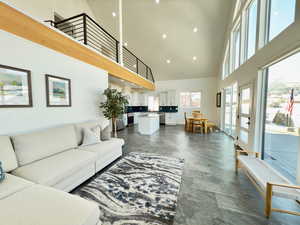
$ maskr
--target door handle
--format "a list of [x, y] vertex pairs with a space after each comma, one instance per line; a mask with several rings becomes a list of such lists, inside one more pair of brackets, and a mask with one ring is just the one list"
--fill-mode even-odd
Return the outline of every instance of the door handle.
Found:
[[248, 117], [248, 120], [247, 125], [250, 125], [250, 119], [252, 118]]

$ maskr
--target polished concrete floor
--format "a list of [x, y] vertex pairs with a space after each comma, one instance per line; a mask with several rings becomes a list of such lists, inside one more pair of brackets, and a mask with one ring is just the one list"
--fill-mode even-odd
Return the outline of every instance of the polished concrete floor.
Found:
[[[252, 184], [242, 172], [236, 175], [234, 171], [234, 148], [232, 139], [222, 133], [202, 134], [185, 133], [183, 126], [162, 126], [160, 131], [151, 136], [145, 136], [138, 134], [136, 127], [131, 127], [119, 132], [118, 135], [125, 139], [124, 153], [133, 152], [145, 152], [156, 153], [176, 157], [180, 157], [185, 159], [185, 166], [182, 184], [179, 196], [175, 225], [272, 225], [293, 225], [300, 224], [300, 217], [285, 214], [273, 213], [271, 219], [267, 220], [264, 216], [263, 211], [263, 199]], [[274, 207], [283, 207], [300, 211], [299, 205], [293, 201], [289, 201], [278, 199], [274, 199]]]

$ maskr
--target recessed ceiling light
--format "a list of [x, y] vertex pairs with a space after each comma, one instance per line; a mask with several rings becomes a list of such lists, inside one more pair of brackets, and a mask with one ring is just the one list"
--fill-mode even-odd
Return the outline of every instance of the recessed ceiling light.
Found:
[[199, 30], [198, 29], [196, 26], [193, 30], [194, 34], [195, 33]]
[[128, 45], [127, 41], [126, 43], [125, 41], [124, 46], [127, 47]]
[[115, 17], [116, 17], [116, 13], [114, 12], [112, 12], [112, 16]]
[[169, 65], [171, 62], [171, 60], [169, 59], [166, 61]]
[[160, 0], [155, 0], [158, 5], [160, 2]]
[[166, 39], [167, 38], [167, 34], [163, 34], [162, 37], [164, 39]]
[[196, 55], [195, 57], [194, 55], [193, 60], [196, 61], [197, 59]]

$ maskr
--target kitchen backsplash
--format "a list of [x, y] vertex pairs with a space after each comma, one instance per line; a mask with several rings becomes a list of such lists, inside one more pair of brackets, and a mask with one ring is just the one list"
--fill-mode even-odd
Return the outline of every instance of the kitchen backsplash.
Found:
[[127, 106], [126, 111], [127, 113], [142, 112], [148, 112], [148, 106]]
[[159, 112], [173, 113], [177, 113], [178, 111], [178, 106], [160, 106], [159, 108]]
[[[128, 106], [126, 107], [126, 111], [127, 113], [144, 112], [148, 112], [148, 106]], [[173, 113], [177, 113], [178, 111], [178, 106], [160, 106], [159, 108], [159, 112]]]

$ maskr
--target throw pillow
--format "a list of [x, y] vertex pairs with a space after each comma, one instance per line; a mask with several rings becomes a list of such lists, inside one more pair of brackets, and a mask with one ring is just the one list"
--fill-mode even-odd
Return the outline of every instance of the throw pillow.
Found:
[[83, 131], [84, 134], [82, 146], [96, 144], [101, 142], [101, 138], [100, 134], [101, 132], [101, 128], [97, 126], [97, 127], [90, 129], [85, 128]]
[[0, 184], [5, 178], [5, 176], [4, 169], [2, 168], [2, 164], [0, 160]]
[[111, 127], [107, 126], [105, 128], [101, 130], [101, 139], [102, 141], [106, 141], [111, 139], [111, 133], [110, 128]]

